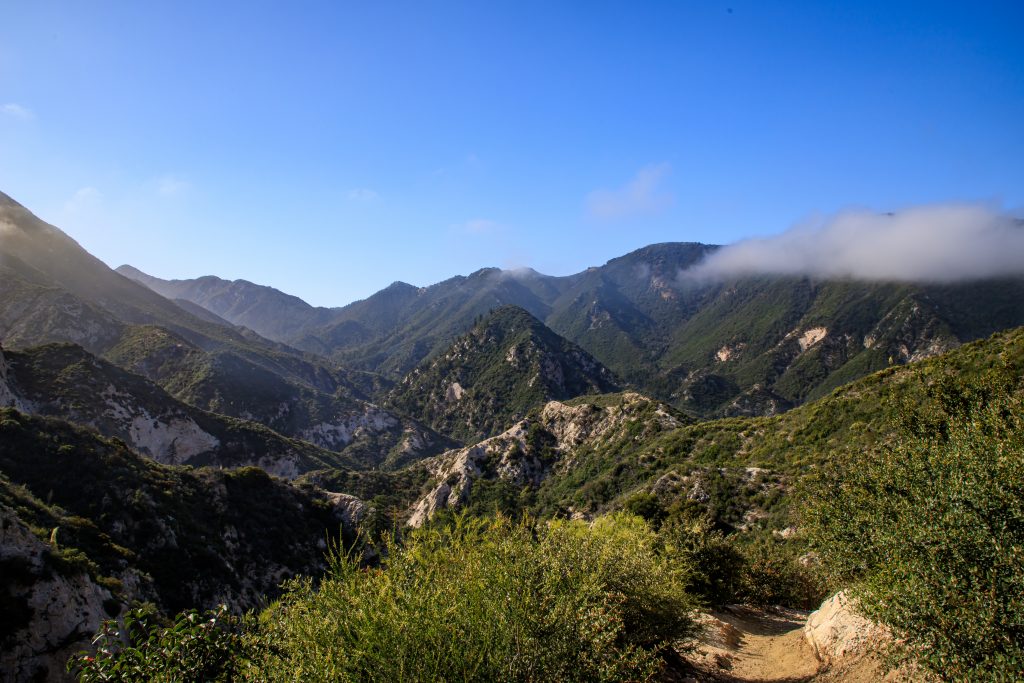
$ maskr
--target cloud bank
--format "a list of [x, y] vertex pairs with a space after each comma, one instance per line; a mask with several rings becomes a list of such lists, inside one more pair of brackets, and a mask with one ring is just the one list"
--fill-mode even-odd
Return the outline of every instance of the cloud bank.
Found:
[[826, 279], [849, 279], [881, 281], [950, 282], [1011, 275], [1024, 276], [1024, 222], [982, 205], [948, 204], [915, 207], [892, 214], [879, 214], [866, 211], [844, 212], [825, 220], [796, 226], [777, 236], [742, 241], [722, 248], [680, 275], [681, 280], [721, 279], [753, 275], [811, 276]]
[[674, 200], [673, 194], [661, 189], [662, 182], [672, 169], [669, 163], [661, 163], [647, 166], [639, 170], [633, 178], [623, 186], [614, 190], [605, 189], [597, 190], [589, 194], [586, 201], [586, 208], [589, 216], [601, 220], [613, 220], [658, 212], [670, 206]]

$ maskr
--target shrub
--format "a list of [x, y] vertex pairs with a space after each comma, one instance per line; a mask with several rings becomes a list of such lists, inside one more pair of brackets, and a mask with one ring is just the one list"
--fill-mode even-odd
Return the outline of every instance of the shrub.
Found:
[[936, 389], [944, 416], [907, 414], [900, 439], [827, 478], [807, 520], [823, 560], [837, 583], [854, 582], [854, 592], [865, 615], [890, 627], [904, 643], [903, 653], [944, 680], [1004, 681], [1024, 678], [1024, 405], [1019, 397], [1009, 397], [998, 380], [981, 389], [961, 388], [947, 384]]
[[544, 681], [650, 680], [660, 668], [659, 649], [692, 631], [684, 572], [655, 534], [638, 518], [621, 515], [598, 520], [593, 525], [565, 521], [540, 525], [503, 519], [483, 520], [461, 515], [445, 527], [424, 529], [410, 534], [401, 548], [392, 543], [384, 549], [388, 559], [380, 569], [363, 569], [353, 557], [335, 554], [332, 571], [316, 591], [308, 580], [293, 581], [281, 601], [262, 616], [265, 634], [280, 650], [266, 658], [265, 671], [271, 679], [322, 681], [370, 680], [405, 681], [461, 680]]
[[761, 538], [743, 548], [744, 564], [738, 594], [741, 602], [759, 606], [783, 606], [807, 609], [816, 608], [826, 596], [826, 590], [815, 569], [800, 563], [797, 554], [799, 544], [772, 538]]
[[717, 606], [742, 601], [741, 590], [744, 573], [747, 566], [745, 557], [735, 545], [720, 532], [711, 529], [711, 523], [706, 519], [698, 519], [687, 522], [677, 522], [664, 526], [661, 533], [677, 547], [691, 569], [688, 579], [688, 591], [708, 605]]
[[182, 612], [170, 625], [161, 625], [152, 608], [130, 610], [124, 617], [122, 625], [113, 619], [104, 622], [94, 640], [95, 653], [82, 652], [69, 659], [67, 666], [83, 683], [153, 681], [168, 683], [188, 683], [194, 681], [231, 681], [240, 677], [247, 668], [247, 657], [255, 651], [252, 638], [246, 636], [243, 621], [227, 614], [226, 606], [202, 616], [195, 611]]

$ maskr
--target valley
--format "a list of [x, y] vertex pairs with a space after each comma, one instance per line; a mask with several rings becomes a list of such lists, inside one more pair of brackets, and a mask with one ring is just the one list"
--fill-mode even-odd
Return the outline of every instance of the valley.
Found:
[[[309, 655], [297, 644], [324, 634], [298, 634], [287, 610], [323, 609], [334, 581], [359, 594], [358, 571], [400, 571], [407, 544], [446, 562], [447, 545], [430, 545], [441, 534], [453, 548], [473, 540], [484, 554], [460, 581], [498, 581], [492, 553], [546, 553], [572, 564], [574, 542], [600, 553], [626, 542], [649, 563], [637, 571], [684, 581], [678, 609], [725, 609], [733, 603], [810, 610], [846, 584], [819, 568], [819, 538], [809, 531], [820, 486], [908, 439], [950, 434], [978, 406], [1019, 404], [1024, 388], [1024, 278], [1001, 277], [942, 285], [760, 276], [698, 283], [686, 272], [719, 247], [692, 243], [654, 244], [568, 277], [487, 268], [425, 287], [397, 283], [347, 307], [317, 308], [283, 292], [240, 279], [159, 280], [127, 265], [114, 271], [8, 196], [0, 195], [0, 474], [3, 666], [17, 679], [62, 680], [65, 660], [84, 647], [103, 622], [146, 604], [163, 620], [187, 610], [261, 611], [297, 662]], [[636, 640], [637, 659], [621, 671], [662, 671], [669, 642]], [[775, 680], [713, 671], [693, 662], [667, 666], [712, 680]], [[692, 625], [662, 614], [680, 642], [694, 635]], [[639, 637], [627, 628], [611, 640]], [[409, 576], [431, 569], [412, 563]], [[635, 586], [620, 590], [629, 605]]]

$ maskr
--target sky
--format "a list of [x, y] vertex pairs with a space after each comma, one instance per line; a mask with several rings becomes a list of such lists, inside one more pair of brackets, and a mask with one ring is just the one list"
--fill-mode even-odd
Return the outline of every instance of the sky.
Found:
[[319, 305], [344, 305], [399, 280], [422, 286], [490, 265], [568, 275], [656, 241], [695, 241], [723, 244], [784, 234], [823, 217], [980, 204], [995, 212], [1024, 215], [1024, 6], [1023, 2], [746, 2], [315, 2], [72, 2], [7, 0], [0, 25], [0, 188], [113, 267], [126, 262], [161, 278], [184, 278], [212, 274], [270, 285]]

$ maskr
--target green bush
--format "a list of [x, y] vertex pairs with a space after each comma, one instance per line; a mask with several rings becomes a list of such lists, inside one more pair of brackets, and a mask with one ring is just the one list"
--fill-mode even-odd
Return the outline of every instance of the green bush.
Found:
[[1024, 406], [1019, 396], [1011, 397], [998, 379], [981, 388], [964, 388], [948, 383], [934, 390], [944, 415], [906, 415], [903, 435], [895, 442], [832, 474], [825, 482], [807, 521], [827, 568], [836, 584], [851, 583], [865, 615], [890, 627], [903, 643], [903, 653], [944, 680], [1003, 681], [1024, 679]]
[[331, 681], [377, 680], [382, 681], [594, 681], [649, 680], [661, 669], [660, 649], [692, 632], [691, 603], [685, 592], [686, 573], [669, 548], [638, 518], [622, 515], [599, 519], [593, 525], [564, 521], [543, 525], [461, 517], [445, 527], [425, 529], [409, 535], [403, 548], [391, 543], [384, 550], [388, 559], [380, 569], [365, 569], [350, 556], [335, 555], [331, 574], [315, 589], [309, 580], [294, 580], [282, 600], [262, 616], [262, 629], [278, 650], [264, 660], [265, 674], [274, 680]]
[[760, 538], [742, 549], [744, 564], [738, 594], [741, 602], [758, 606], [783, 606], [807, 609], [816, 608], [826, 596], [825, 586], [815, 569], [800, 563], [797, 552], [802, 545], [773, 538]]
[[661, 534], [670, 539], [686, 559], [691, 569], [688, 582], [688, 591], [709, 606], [718, 606], [742, 601], [741, 589], [746, 568], [746, 558], [736, 546], [720, 532], [712, 530], [710, 522], [704, 518], [690, 521], [672, 523], [662, 528]]
[[195, 611], [182, 612], [170, 625], [161, 625], [153, 609], [136, 609], [128, 612], [121, 623], [113, 619], [104, 622], [93, 642], [96, 653], [82, 652], [70, 658], [67, 664], [68, 670], [76, 673], [81, 683], [156, 681], [163, 683], [178, 683], [232, 681], [241, 677], [249, 668], [248, 657], [257, 651], [253, 646], [256, 640], [246, 634], [243, 621], [227, 614], [226, 607], [203, 616]]

